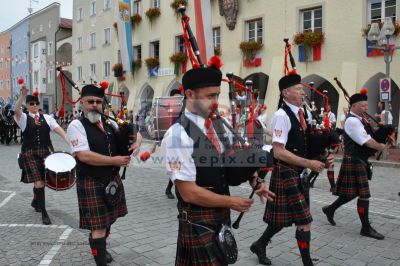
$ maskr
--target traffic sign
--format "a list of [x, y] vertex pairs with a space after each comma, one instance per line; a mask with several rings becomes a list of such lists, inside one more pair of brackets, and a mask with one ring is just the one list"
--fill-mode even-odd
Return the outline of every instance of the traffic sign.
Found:
[[391, 101], [391, 79], [389, 78], [381, 78], [379, 83], [380, 93], [380, 101], [386, 102]]

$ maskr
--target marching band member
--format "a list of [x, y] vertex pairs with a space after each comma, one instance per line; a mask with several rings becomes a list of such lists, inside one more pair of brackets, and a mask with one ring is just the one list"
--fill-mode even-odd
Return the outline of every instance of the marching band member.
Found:
[[367, 121], [363, 117], [364, 113], [368, 110], [367, 94], [357, 93], [350, 97], [350, 111], [344, 124], [344, 148], [345, 152], [334, 193], [335, 195], [339, 196], [337, 200], [330, 205], [321, 208], [326, 215], [328, 220], [332, 225], [336, 225], [334, 218], [335, 211], [341, 206], [358, 197], [357, 204], [357, 209], [360, 220], [362, 224], [361, 235], [381, 240], [384, 236], [371, 227], [368, 216], [369, 214], [369, 202], [370, 194], [368, 176], [370, 174], [369, 169], [368, 157], [376, 151], [381, 151], [385, 148], [385, 144], [376, 142], [371, 136], [372, 133]]
[[[64, 131], [59, 125], [54, 118], [46, 114], [39, 114], [40, 103], [38, 97], [34, 95], [28, 95], [28, 89], [23, 84], [20, 95], [15, 104], [15, 114], [14, 119], [21, 130], [22, 134], [22, 142], [21, 153], [19, 158], [20, 166], [22, 170], [21, 182], [28, 183], [34, 182], [33, 192], [34, 196], [31, 205], [37, 212], [41, 212], [43, 224], [47, 225], [52, 224], [45, 207], [45, 175], [44, 160], [53, 150], [50, 134], [51, 129], [59, 135], [68, 143], [66, 135]], [[21, 105], [25, 97], [28, 113], [21, 112]]]
[[[275, 161], [270, 183], [270, 190], [276, 194], [274, 201], [267, 201], [264, 217], [264, 220], [268, 225], [262, 236], [255, 242], [251, 245], [250, 250], [258, 256], [259, 263], [265, 265], [271, 265], [271, 261], [266, 257], [266, 247], [273, 236], [285, 227], [290, 227], [293, 223], [298, 227], [295, 234], [303, 263], [308, 266], [313, 265], [310, 255], [309, 247], [311, 236], [311, 226], [312, 218], [308, 202], [309, 195], [307, 190], [302, 187], [299, 175], [305, 168], [309, 168], [316, 172], [320, 172], [324, 169], [325, 164], [316, 160], [310, 160], [306, 158], [307, 150], [307, 130], [306, 118], [302, 106], [305, 93], [301, 84], [301, 77], [296, 74], [291, 74], [280, 79], [279, 86], [283, 100], [283, 104], [273, 116], [271, 129], [273, 134], [272, 140], [273, 152]], [[329, 164], [333, 162], [333, 156], [328, 156], [327, 163]], [[311, 114], [308, 111], [308, 118]]]

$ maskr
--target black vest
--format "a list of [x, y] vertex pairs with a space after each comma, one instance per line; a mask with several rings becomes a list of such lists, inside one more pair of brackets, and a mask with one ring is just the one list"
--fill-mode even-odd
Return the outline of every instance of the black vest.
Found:
[[[225, 195], [230, 195], [229, 188], [224, 167], [224, 162], [225, 152], [223, 154], [219, 154], [216, 148], [212, 143], [196, 124], [189, 119], [183, 114], [182, 114], [178, 122], [185, 130], [188, 135], [193, 141], [193, 150], [192, 159], [196, 168], [196, 183], [198, 186], [206, 188], [218, 194]], [[220, 120], [213, 120], [213, 126], [219, 138], [225, 147], [225, 151], [229, 149], [230, 147], [229, 142], [226, 136], [226, 133]], [[184, 202], [177, 189], [176, 191], [177, 196], [180, 203]]]
[[36, 125], [34, 119], [29, 114], [25, 114], [27, 115], [26, 127], [22, 134], [23, 143], [22, 144], [22, 151], [28, 149], [32, 149], [42, 147], [47, 147], [51, 146], [50, 132], [50, 128], [42, 114], [39, 115], [39, 119], [40, 125]]
[[[306, 131], [303, 130], [299, 121], [289, 106], [283, 103], [281, 108], [285, 111], [289, 118], [291, 123], [291, 127], [288, 135], [288, 139], [285, 147], [287, 150], [300, 157], [306, 158], [307, 156], [308, 131], [310, 126], [307, 124], [307, 128]], [[304, 116], [306, 123], [307, 123], [307, 113], [304, 109]]]
[[[99, 128], [95, 124], [91, 123], [88, 119], [82, 116], [79, 120], [82, 124], [86, 132], [88, 142], [90, 150], [91, 151], [107, 156], [114, 156], [118, 155], [116, 147], [116, 136], [112, 127], [103, 121], [102, 120], [105, 133], [101, 132]], [[108, 180], [116, 176], [120, 168], [115, 166], [94, 166], [86, 164], [82, 162], [77, 159], [77, 176], [81, 179], [89, 177], [100, 179]]]
[[[362, 146], [358, 144], [350, 138], [348, 134], [344, 131], [344, 146], [345, 154], [350, 156], [354, 156], [366, 161], [368, 160], [368, 157], [373, 156], [376, 152], [376, 150], [370, 148], [364, 145]], [[363, 125], [365, 130], [368, 134], [372, 136], [373, 133], [371, 127], [363, 121], [361, 121]], [[354, 117], [358, 119], [360, 119], [350, 113], [349, 113], [346, 119], [350, 117]]]

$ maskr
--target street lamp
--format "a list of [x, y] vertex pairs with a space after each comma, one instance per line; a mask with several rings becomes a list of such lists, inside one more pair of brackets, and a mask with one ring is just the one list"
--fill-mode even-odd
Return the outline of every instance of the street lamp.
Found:
[[[391, 17], [385, 17], [384, 22], [382, 29], [380, 31], [378, 23], [372, 23], [367, 38], [373, 45], [368, 48], [377, 49], [383, 51], [384, 55], [384, 60], [386, 64], [386, 77], [390, 79], [390, 64], [392, 60], [394, 50], [400, 49], [400, 46], [392, 45], [390, 43], [390, 38], [394, 35], [395, 28]], [[385, 102], [385, 124], [389, 123], [388, 122], [389, 115], [390, 93], [387, 98], [381, 100]]]

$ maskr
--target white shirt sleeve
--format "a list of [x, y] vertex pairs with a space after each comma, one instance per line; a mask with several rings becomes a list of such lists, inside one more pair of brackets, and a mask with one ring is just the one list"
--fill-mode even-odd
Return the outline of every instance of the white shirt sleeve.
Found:
[[365, 130], [363, 125], [359, 119], [355, 117], [350, 117], [348, 118], [347, 118], [344, 125], [344, 129], [347, 135], [354, 141], [361, 146], [371, 139], [371, 137]]
[[165, 134], [161, 144], [161, 150], [165, 163], [167, 171], [170, 175], [170, 178], [173, 183], [175, 180], [190, 181], [196, 181], [196, 168], [192, 157], [193, 151], [193, 141], [187, 134], [183, 127], [179, 124], [174, 124]]
[[277, 142], [286, 145], [288, 138], [288, 134], [290, 130], [291, 126], [290, 120], [284, 110], [280, 109], [274, 114], [274, 115], [272, 119], [271, 128], [273, 136], [272, 137], [272, 143]]
[[76, 152], [90, 150], [90, 149], [87, 138], [86, 132], [82, 124], [79, 120], [73, 120], [69, 125], [67, 129], [67, 138], [71, 148], [71, 152], [74, 153]]
[[59, 127], [58, 123], [56, 121], [52, 116], [45, 114], [44, 113], [44, 117], [46, 121], [46, 122], [49, 126], [52, 131], [58, 127]]
[[16, 115], [14, 115], [14, 119], [18, 126], [21, 130], [21, 132], [25, 132], [24, 131], [26, 127], [27, 121], [27, 114], [23, 112], [22, 113], [20, 117], [20, 120], [19, 118], [18, 120]]

